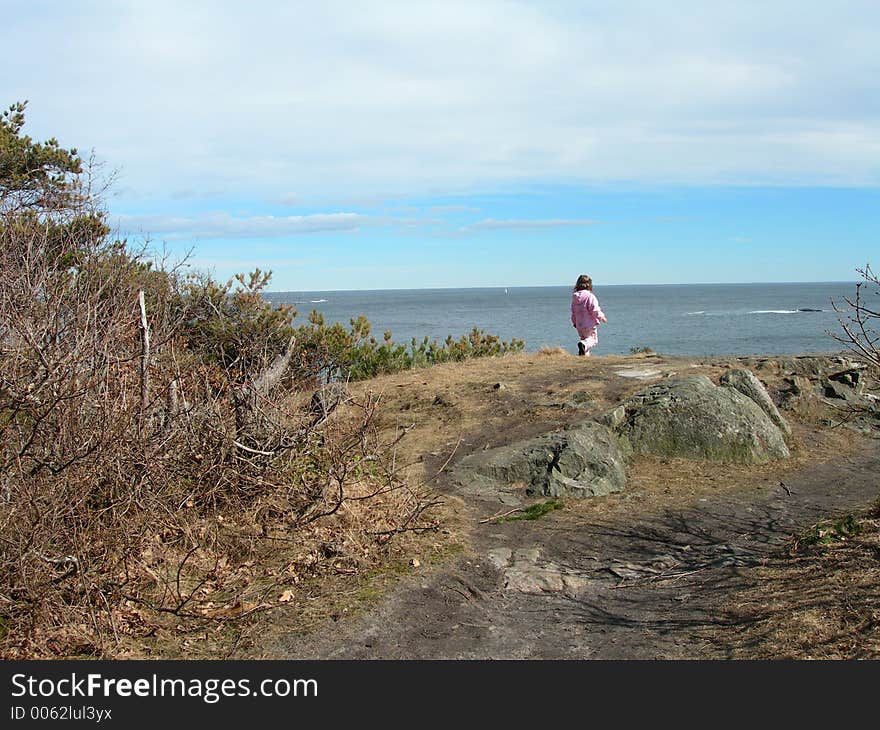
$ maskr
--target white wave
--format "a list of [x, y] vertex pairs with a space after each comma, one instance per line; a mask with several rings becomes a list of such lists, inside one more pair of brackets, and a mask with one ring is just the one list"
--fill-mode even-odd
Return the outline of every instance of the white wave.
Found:
[[800, 310], [756, 310], [748, 312], [750, 314], [796, 314]]
[[703, 310], [699, 311], [697, 311], [689, 312], [685, 313], [688, 315], [701, 315], [705, 314], [705, 311]]
[[316, 300], [310, 300], [310, 303], [324, 303], [328, 301], [327, 299], [320, 299]]

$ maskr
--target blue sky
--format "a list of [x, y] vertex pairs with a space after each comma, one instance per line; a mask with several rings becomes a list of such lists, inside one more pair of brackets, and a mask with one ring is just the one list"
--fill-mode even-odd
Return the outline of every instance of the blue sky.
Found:
[[583, 271], [602, 284], [705, 282], [849, 280], [880, 248], [880, 5], [872, 2], [455, 2], [136, 2], [0, 0], [3, 55], [23, 61], [0, 65], [0, 104], [29, 99], [27, 132], [89, 150], [117, 175], [108, 205], [114, 224], [129, 238], [142, 236], [222, 278], [257, 266], [273, 269], [275, 290], [312, 290], [569, 284]]

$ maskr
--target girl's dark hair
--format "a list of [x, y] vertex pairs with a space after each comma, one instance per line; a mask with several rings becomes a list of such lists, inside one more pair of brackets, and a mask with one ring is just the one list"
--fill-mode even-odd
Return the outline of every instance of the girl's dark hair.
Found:
[[574, 291], [584, 290], [588, 290], [592, 291], [592, 280], [589, 276], [585, 274], [581, 274], [578, 278], [574, 287]]

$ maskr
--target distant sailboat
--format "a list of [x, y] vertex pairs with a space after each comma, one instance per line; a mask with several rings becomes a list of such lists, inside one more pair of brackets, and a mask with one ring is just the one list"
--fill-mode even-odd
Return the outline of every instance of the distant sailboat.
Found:
[[505, 287], [504, 292], [507, 296], [508, 292], [508, 289], [506, 288]]

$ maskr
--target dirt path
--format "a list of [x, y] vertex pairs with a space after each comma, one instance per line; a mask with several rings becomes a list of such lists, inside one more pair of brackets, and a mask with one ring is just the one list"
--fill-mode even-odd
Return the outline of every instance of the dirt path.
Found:
[[[877, 500], [880, 447], [875, 440], [856, 451], [842, 447], [849, 437], [836, 433], [829, 442], [812, 429], [800, 428], [801, 455], [787, 465], [749, 471], [719, 470], [682, 475], [688, 464], [644, 463], [637, 468], [625, 493], [574, 504], [533, 521], [481, 522], [505, 508], [499, 503], [470, 500], [458, 508], [469, 550], [452, 562], [405, 577], [374, 609], [360, 616], [332, 624], [312, 635], [282, 638], [266, 653], [291, 658], [408, 658], [589, 659], [721, 658], [727, 656], [740, 619], [730, 609], [732, 596], [748, 583], [748, 568], [762, 564], [795, 535], [825, 516], [860, 510]], [[558, 366], [547, 378], [527, 367], [523, 376], [509, 387], [519, 393], [529, 390], [544, 397], [549, 383], [564, 391], [582, 384], [582, 374], [569, 383]], [[440, 428], [480, 419], [463, 408], [456, 395], [477, 387], [462, 381], [447, 399], [463, 410], [458, 419], [434, 422], [434, 440], [423, 438], [420, 449], [429, 453], [451, 433]], [[466, 432], [465, 443], [508, 441], [485, 423]], [[618, 398], [621, 385], [610, 375], [604, 381], [596, 369], [592, 381]], [[476, 377], [488, 389], [495, 372]], [[511, 404], [511, 418], [516, 418], [518, 406]], [[524, 407], [537, 407], [534, 397]]]

